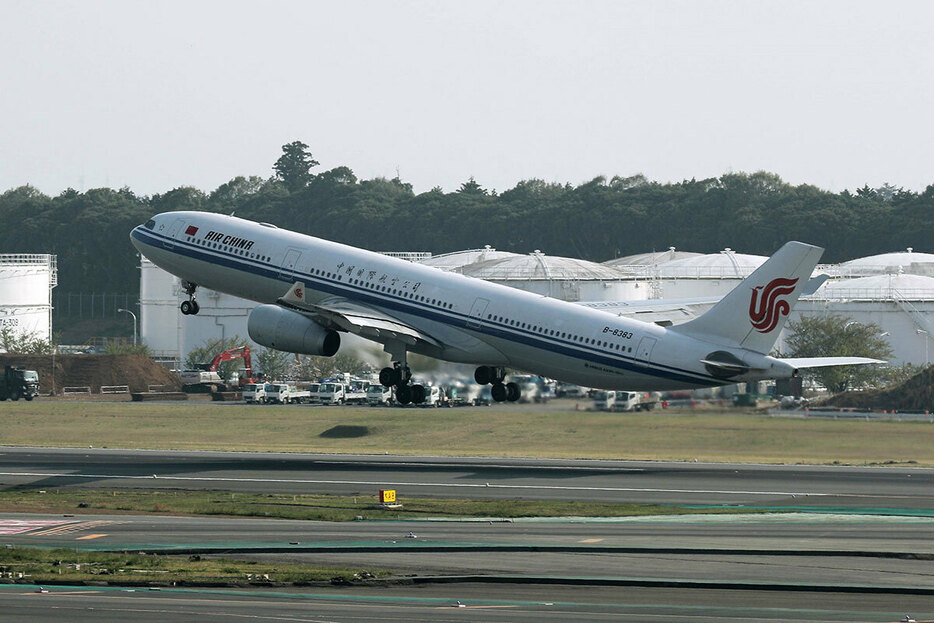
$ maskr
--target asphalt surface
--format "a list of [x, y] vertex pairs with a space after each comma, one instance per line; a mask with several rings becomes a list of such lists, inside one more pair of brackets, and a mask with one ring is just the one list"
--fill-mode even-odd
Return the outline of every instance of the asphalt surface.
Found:
[[197, 553], [207, 555], [394, 570], [403, 583], [372, 586], [289, 588], [128, 590], [114, 587], [49, 587], [42, 593], [29, 586], [0, 586], [1, 618], [20, 621], [226, 620], [363, 621], [566, 621], [899, 621], [908, 613], [917, 621], [934, 620], [934, 469], [720, 465], [586, 461], [535, 461], [421, 457], [255, 454], [3, 448], [0, 452], [0, 486], [185, 489], [374, 495], [378, 488], [393, 487], [405, 495], [465, 498], [524, 498], [753, 506], [806, 512], [761, 515], [656, 517], [618, 520], [412, 521], [303, 522], [286, 520], [110, 515], [0, 515], [0, 529], [31, 520], [46, 523], [0, 536], [0, 544]]
[[28, 485], [38, 487], [221, 489], [229, 491], [355, 495], [375, 495], [378, 488], [396, 488], [400, 495], [487, 499], [523, 499], [764, 506], [769, 507], [879, 508], [910, 509], [934, 512], [934, 469], [889, 467], [786, 466], [607, 461], [539, 460], [255, 453], [188, 452], [79, 449], [0, 448], [0, 487]]

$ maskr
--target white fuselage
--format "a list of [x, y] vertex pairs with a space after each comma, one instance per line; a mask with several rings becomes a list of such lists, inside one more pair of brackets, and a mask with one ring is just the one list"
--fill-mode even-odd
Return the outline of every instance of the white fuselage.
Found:
[[408, 349], [451, 362], [512, 367], [580, 385], [609, 389], [661, 390], [710, 386], [776, 376], [772, 370], [770, 374], [736, 376], [728, 380], [710, 375], [700, 361], [715, 348], [743, 354], [743, 349], [707, 342], [658, 326], [387, 256], [230, 216], [198, 212], [173, 212], [157, 215], [148, 223], [134, 229], [130, 238], [139, 251], [159, 267], [191, 283], [261, 303], [276, 303], [297, 281], [305, 285], [305, 302], [325, 307], [332, 301], [348, 300], [380, 311], [434, 338], [441, 346], [419, 344]]

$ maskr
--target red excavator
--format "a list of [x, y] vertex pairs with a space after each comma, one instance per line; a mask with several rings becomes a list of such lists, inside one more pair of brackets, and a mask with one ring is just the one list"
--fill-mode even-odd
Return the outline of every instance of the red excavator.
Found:
[[211, 362], [197, 365], [198, 369], [182, 371], [180, 375], [183, 385], [215, 385], [218, 391], [227, 391], [234, 388], [228, 388], [224, 380], [220, 378], [217, 370], [222, 362], [243, 358], [246, 375], [239, 378], [239, 386], [257, 382], [258, 380], [253, 373], [249, 346], [243, 346], [224, 351], [215, 356]]

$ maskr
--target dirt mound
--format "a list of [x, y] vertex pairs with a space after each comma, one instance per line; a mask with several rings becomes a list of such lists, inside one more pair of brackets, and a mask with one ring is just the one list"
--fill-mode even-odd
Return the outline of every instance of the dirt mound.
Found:
[[[58, 394], [64, 386], [79, 387], [90, 386], [92, 393], [99, 393], [101, 385], [128, 385], [131, 392], [147, 392], [150, 385], [165, 385], [165, 391], [179, 391], [181, 387], [179, 376], [143, 355], [96, 355], [76, 354], [74, 355], [54, 355], [55, 372], [54, 389]], [[40, 383], [40, 393], [47, 394], [53, 389], [52, 375], [53, 355], [18, 355], [0, 354], [0, 370], [7, 365], [23, 366], [38, 372]]]
[[856, 392], [847, 392], [834, 396], [823, 402], [819, 405], [845, 408], [851, 408], [922, 413], [926, 411], [934, 411], [934, 367], [929, 367], [918, 374], [896, 386], [880, 390]]

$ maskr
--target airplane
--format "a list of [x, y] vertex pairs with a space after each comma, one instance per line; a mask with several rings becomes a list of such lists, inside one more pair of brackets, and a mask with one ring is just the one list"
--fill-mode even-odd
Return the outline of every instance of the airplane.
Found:
[[399, 403], [419, 403], [425, 400], [425, 387], [413, 382], [406, 354], [416, 353], [451, 362], [477, 365], [474, 378], [480, 385], [490, 384], [494, 401], [518, 401], [519, 385], [505, 382], [508, 367], [579, 385], [612, 390], [637, 388], [641, 391], [685, 389], [794, 377], [804, 368], [884, 362], [862, 357], [775, 358], [768, 355], [824, 249], [800, 242], [789, 242], [704, 314], [681, 324], [643, 322], [596, 308], [567, 302], [287, 230], [226, 215], [193, 211], [160, 213], [132, 230], [130, 240], [142, 255], [181, 280], [188, 298], [179, 305], [183, 315], [198, 314], [197, 287], [205, 287], [257, 302], [248, 319], [248, 336], [261, 346], [294, 353], [332, 357], [340, 348], [340, 333], [351, 333], [381, 344], [393, 363], [379, 372], [382, 385], [395, 388]]

